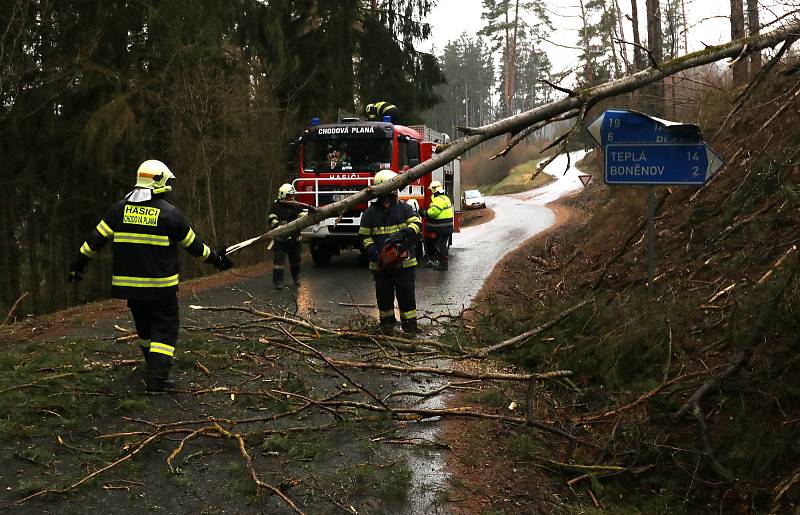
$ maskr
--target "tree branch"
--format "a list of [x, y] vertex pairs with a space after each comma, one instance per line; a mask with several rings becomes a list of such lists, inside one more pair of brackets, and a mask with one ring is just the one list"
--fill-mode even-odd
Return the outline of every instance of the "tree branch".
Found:
[[601, 100], [631, 92], [685, 70], [694, 68], [739, 55], [745, 46], [752, 52], [774, 46], [800, 34], [800, 19], [795, 18], [783, 27], [768, 33], [714, 46], [661, 63], [658, 67], [652, 67], [634, 74], [593, 87], [577, 90], [575, 96], [564, 98], [475, 129], [475, 133], [463, 137], [449, 145], [444, 151], [390, 180], [377, 186], [370, 186], [346, 198], [322, 207], [319, 211], [267, 232], [253, 239], [253, 243], [296, 234], [301, 230], [331, 217], [339, 215], [379, 195], [403, 188], [483, 142], [505, 133], [517, 132], [539, 122], [553, 118], [588, 104], [591, 105]]

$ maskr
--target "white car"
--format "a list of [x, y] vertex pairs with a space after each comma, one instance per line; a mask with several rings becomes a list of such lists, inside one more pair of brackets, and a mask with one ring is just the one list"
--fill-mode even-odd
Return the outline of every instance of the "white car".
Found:
[[486, 207], [485, 199], [479, 190], [466, 190], [463, 195], [462, 204], [465, 209], [477, 209]]

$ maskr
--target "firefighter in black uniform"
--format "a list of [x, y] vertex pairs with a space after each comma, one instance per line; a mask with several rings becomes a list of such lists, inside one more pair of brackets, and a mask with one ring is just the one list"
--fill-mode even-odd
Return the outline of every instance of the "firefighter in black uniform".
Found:
[[[397, 190], [389, 194], [379, 196], [362, 215], [359, 233], [362, 239], [362, 245], [370, 259], [370, 268], [373, 272], [381, 329], [384, 334], [394, 334], [396, 321], [394, 306], [395, 296], [399, 309], [403, 332], [414, 333], [418, 332], [415, 293], [415, 269], [417, 262], [415, 255], [416, 243], [421, 231], [421, 220], [412, 206], [399, 200]], [[375, 174], [374, 186], [393, 179], [397, 174], [387, 169]]]
[[179, 332], [179, 315], [177, 291], [179, 281], [177, 248], [182, 247], [191, 254], [222, 270], [234, 265], [224, 254], [224, 249], [217, 251], [210, 249], [194, 231], [180, 211], [163, 198], [172, 189], [170, 183], [175, 177], [165, 164], [156, 160], [148, 160], [141, 164], [137, 172], [136, 187], [106, 213], [84, 242], [71, 265], [69, 280], [81, 281], [87, 263], [109, 241], [113, 241], [112, 297], [127, 299], [135, 324], [147, 366], [146, 384], [148, 391], [161, 391], [172, 386], [169, 376]]
[[[279, 290], [283, 288], [285, 260], [288, 255], [294, 286], [299, 286], [300, 282], [301, 245], [298, 235], [274, 240], [273, 279], [275, 289]], [[302, 204], [295, 202], [296, 191], [292, 185], [287, 183], [282, 185], [279, 189], [277, 199], [273, 204], [268, 217], [268, 225], [270, 230], [293, 221], [300, 217], [305, 216], [307, 212]]]
[[393, 123], [398, 123], [400, 116], [399, 108], [389, 102], [382, 101], [379, 102], [368, 104], [365, 109], [368, 119], [374, 121], [382, 121], [384, 116], [390, 116]]

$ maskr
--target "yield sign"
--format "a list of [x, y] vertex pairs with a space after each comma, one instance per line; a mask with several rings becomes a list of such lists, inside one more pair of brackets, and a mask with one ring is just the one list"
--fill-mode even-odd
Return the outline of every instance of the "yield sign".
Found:
[[578, 177], [582, 183], [584, 187], [585, 188], [586, 188], [593, 177], [592, 175], [579, 175]]

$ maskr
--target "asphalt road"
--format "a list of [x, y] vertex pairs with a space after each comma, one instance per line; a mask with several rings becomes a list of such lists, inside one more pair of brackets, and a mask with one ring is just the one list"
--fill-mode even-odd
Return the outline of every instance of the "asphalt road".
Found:
[[[556, 180], [539, 189], [512, 195], [486, 197], [487, 205], [495, 211], [495, 217], [487, 223], [467, 228], [454, 235], [450, 255], [450, 269], [446, 272], [440, 272], [423, 266], [418, 268], [416, 279], [417, 309], [420, 314], [457, 313], [469, 305], [496, 264], [509, 252], [526, 240], [550, 227], [555, 221], [555, 214], [545, 204], [581, 188], [578, 171], [572, 166], [565, 175], [566, 159], [562, 156], [546, 169]], [[302, 265], [302, 285], [298, 288], [286, 288], [280, 292], [273, 290], [270, 274], [248, 279], [224, 292], [217, 289], [202, 294], [190, 303], [239, 304], [247, 298], [245, 291], [261, 299], [274, 299], [277, 303], [292, 302], [295, 296], [301, 314], [318, 320], [332, 322], [347, 315], [377, 317], [374, 294], [374, 287], [370, 272], [358, 263], [358, 252], [346, 251], [324, 267], [315, 267], [306, 253]], [[569, 164], [573, 165], [582, 153], [574, 153]]]
[[[495, 217], [486, 223], [465, 229], [453, 237], [449, 272], [441, 272], [421, 267], [417, 274], [417, 298], [418, 312], [425, 314], [448, 312], [454, 315], [470, 304], [495, 266], [505, 255], [527, 239], [548, 228], [555, 222], [555, 213], [544, 205], [582, 187], [576, 168], [570, 168], [565, 174], [566, 158], [562, 156], [546, 170], [557, 179], [542, 188], [514, 195], [486, 197], [487, 205], [495, 211]], [[322, 324], [340, 325], [343, 319], [351, 317], [366, 317], [377, 321], [373, 282], [367, 268], [358, 265], [358, 253], [352, 252], [334, 258], [329, 266], [315, 267], [307, 253], [304, 257], [301, 286], [274, 291], [270, 273], [245, 278], [238, 283], [191, 293], [181, 300], [182, 326], [217, 324], [244, 318], [235, 314], [191, 310], [189, 305], [220, 306], [250, 304], [254, 299], [292, 310], [296, 301], [300, 314]], [[443, 450], [430, 450], [423, 453], [400, 451], [413, 471], [412, 486], [408, 502], [398, 513], [441, 513], [436, 500], [437, 491], [446, 488], [447, 475]], [[419, 388], [418, 384], [409, 378], [393, 375], [358, 373], [357, 380], [369, 388], [382, 393], [386, 388]], [[99, 320], [76, 331], [84, 335], [106, 339], [115, 332], [113, 325], [133, 327], [128, 313], [109, 320]], [[407, 438], [435, 439], [440, 428], [435, 419], [418, 424], [402, 435]], [[426, 407], [443, 407], [447, 401], [441, 395], [427, 399], [422, 405]], [[444, 383], [442, 378], [426, 379], [426, 387], [433, 389]], [[571, 163], [582, 156], [573, 155]]]

